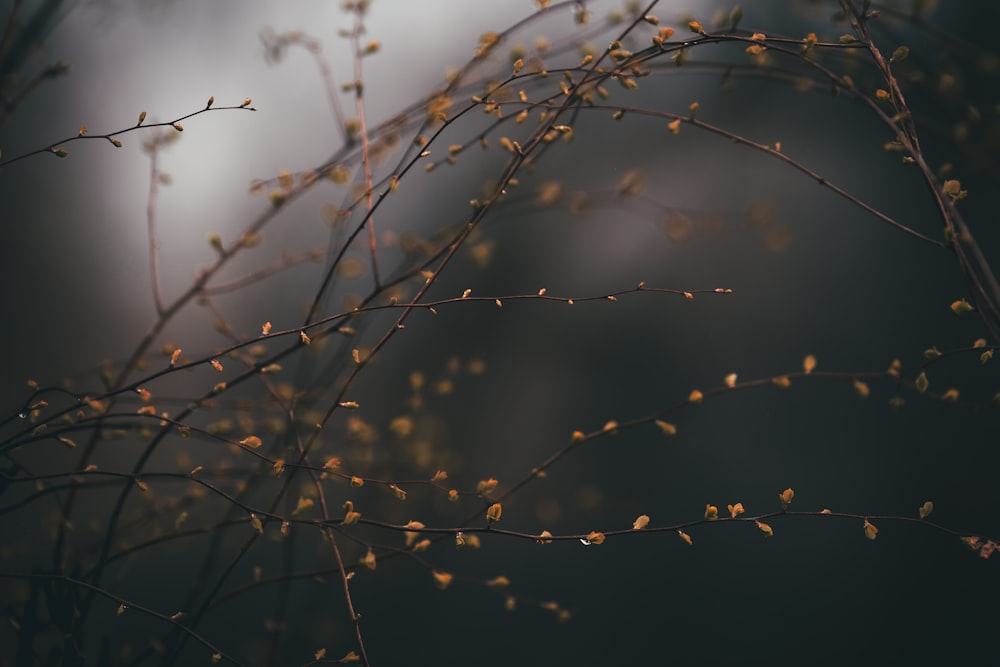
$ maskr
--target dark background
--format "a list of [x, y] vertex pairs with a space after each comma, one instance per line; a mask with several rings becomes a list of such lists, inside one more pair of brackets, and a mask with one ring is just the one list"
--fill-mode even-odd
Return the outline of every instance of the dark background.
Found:
[[[574, 123], [576, 140], [549, 153], [483, 224], [473, 243], [493, 244], [488, 269], [461, 252], [431, 296], [525, 294], [598, 295], [638, 284], [679, 289], [733, 288], [732, 296], [628, 294], [615, 303], [488, 302], [442, 307], [437, 317], [419, 311], [359, 379], [350, 396], [381, 435], [371, 448], [332, 434], [326, 449], [357, 466], [354, 474], [425, 478], [442, 467], [463, 490], [490, 476], [509, 487], [567, 442], [570, 434], [653, 414], [737, 371], [742, 381], [799, 371], [804, 355], [816, 354], [820, 369], [857, 373], [884, 370], [895, 357], [909, 370], [923, 363], [924, 348], [962, 348], [986, 333], [974, 317], [956, 318], [947, 305], [967, 293], [952, 255], [898, 232], [769, 157], [685, 126], [676, 138], [658, 120], [595, 110]], [[455, 550], [447, 539], [423, 554], [434, 567], [457, 575], [447, 591], [436, 590], [426, 569], [404, 557], [382, 559], [376, 572], [359, 571], [351, 586], [373, 664], [752, 664], [788, 660], [809, 664], [939, 663], [992, 656], [997, 614], [997, 561], [980, 559], [955, 538], [919, 525], [876, 519], [878, 540], [865, 540], [860, 520], [786, 516], [770, 521], [776, 535], [767, 540], [750, 524], [692, 526], [690, 549], [671, 532], [613, 537], [601, 546], [482, 537], [482, 550]], [[725, 395], [665, 416], [680, 429], [672, 439], [648, 425], [588, 442], [504, 503], [502, 527], [531, 533], [625, 529], [641, 513], [659, 527], [699, 519], [706, 504], [744, 503], [750, 515], [779, 510], [778, 492], [794, 487], [793, 509], [913, 517], [924, 500], [935, 501], [934, 521], [964, 534], [1000, 535], [995, 509], [998, 421], [986, 406], [997, 389], [994, 366], [961, 354], [928, 370], [933, 392], [957, 386], [964, 401], [952, 406], [906, 391], [903, 409], [890, 409], [891, 383], [873, 380], [867, 401], [854, 394], [850, 379], [795, 381], [789, 390], [766, 387]], [[184, 138], [163, 157], [175, 184], [161, 192], [158, 210], [164, 291], [176, 295], [212, 256], [206, 234], [233, 238], [266, 202], [245, 193], [252, 179], [309, 168], [331, 155], [338, 142], [313, 64], [300, 52], [266, 66], [255, 32], [262, 27], [306, 29], [322, 38], [340, 81], [350, 76], [345, 44], [333, 35], [350, 20], [328, 7], [214, 9], [179, 1], [138, 10], [102, 3], [72, 7], [46, 41], [49, 56], [74, 60], [71, 76], [42, 88], [0, 134], [4, 158], [73, 134], [82, 121], [97, 131], [126, 126], [145, 107], [161, 121], [199, 107], [210, 94], [228, 105], [251, 95], [260, 112], [213, 112], [185, 122]], [[0, 394], [3, 417], [21, 409], [27, 377], [94, 392], [98, 363], [123, 359], [152, 321], [145, 234], [148, 164], [136, 135], [126, 135], [124, 150], [76, 141], [63, 161], [44, 154], [4, 168], [0, 175], [2, 313]], [[726, 90], [711, 62], [747, 62], [737, 44], [693, 49], [691, 67], [663, 66], [620, 103], [682, 113], [697, 99], [701, 118], [782, 150], [866, 202], [934, 239], [941, 235], [930, 196], [914, 172], [881, 146], [892, 138], [856, 102], [824, 92], [793, 93], [786, 82], [740, 77]], [[949, 49], [897, 22], [881, 39], [912, 45], [910, 72], [925, 71], [932, 84], [909, 89], [930, 163], [952, 162], [969, 196], [960, 207], [988, 258], [996, 256], [997, 75], [983, 55], [997, 11], [972, 2], [946, 4], [930, 14], [930, 27], [955, 36]], [[387, 49], [365, 62], [371, 118], [384, 119], [437, 83], [446, 65], [464, 62], [481, 34], [527, 16], [528, 8], [457, 2], [422, 6], [376, 1], [367, 31]], [[504, 157], [494, 150], [406, 180], [378, 224], [428, 235], [461, 223], [482, 181], [495, 177]], [[336, 575], [291, 584], [276, 664], [305, 664], [321, 646], [336, 658], [353, 647]], [[190, 583], [207, 537], [152, 548], [116, 569], [104, 585], [125, 597], [172, 614]], [[309, 264], [217, 302], [235, 329], [252, 337], [266, 319], [280, 328], [296, 327], [323, 269]], [[208, 616], [199, 631], [251, 665], [269, 661], [267, 622], [281, 610], [279, 587], [262, 587], [223, 603]], [[321, 246], [330, 239], [320, 209], [345, 195], [330, 183], [293, 203], [227, 275], [237, 277], [288, 250]], [[334, 513], [350, 498], [368, 518], [451, 526], [478, 506], [473, 499], [454, 506], [420, 486], [401, 504], [372, 483], [359, 490], [331, 482], [328, 498]], [[5, 573], [46, 565], [56, 504], [45, 500], [0, 515]], [[767, 2], [745, 7], [744, 28], [798, 37], [812, 31], [831, 41], [846, 31], [829, 3]], [[389, 421], [405, 410], [411, 371], [438, 379], [454, 356], [485, 361], [484, 375], [455, 374], [456, 392], [427, 398], [416, 437], [401, 443], [388, 434]], [[277, 575], [287, 559], [303, 572], [332, 567], [326, 546], [305, 529], [295, 532], [294, 551], [263, 539], [222, 590], [250, 581], [252, 566]], [[96, 647], [104, 633], [140, 649], [165, 626], [99, 600], [87, 638]], [[644, 195], [695, 222], [693, 238], [675, 243], [660, 228], [661, 213], [613, 197], [617, 183], [630, 168], [645, 174]], [[206, 310], [191, 305], [161, 337], [200, 355], [225, 346]], [[612, 203], [581, 216], [533, 204], [537, 186], [551, 178]], [[300, 387], [322, 388], [339, 376], [330, 356], [291, 358], [282, 377]], [[72, 470], [77, 459], [50, 441], [18, 456], [36, 471]], [[151, 467], [173, 471], [178, 451], [214, 462], [224, 450], [173, 439]], [[98, 520], [78, 546], [96, 545], [111, 495], [94, 492], [75, 521]], [[166, 384], [159, 393], [190, 399], [214, 382], [205, 371]], [[101, 467], [130, 469], [141, 441], [103, 448]], [[569, 14], [529, 26], [521, 40], [572, 34]], [[225, 563], [251, 529], [240, 523], [216, 549]], [[481, 117], [456, 126], [437, 149], [469, 140]], [[361, 527], [361, 539], [399, 547], [400, 534]], [[3, 615], [12, 616], [22, 591], [5, 579]], [[366, 284], [344, 280], [331, 299], [331, 310]], [[566, 623], [532, 603], [549, 599], [573, 613]], [[509, 575], [511, 590], [495, 592], [472, 582]], [[383, 331], [389, 319], [365, 319], [362, 342]], [[205, 501], [203, 521], [222, 521], [227, 506]], [[685, 7], [665, 6], [655, 12], [676, 26]], [[189, 642], [183, 660], [203, 665], [206, 651]], [[3, 508], [31, 491], [24, 483], [0, 497]], [[957, 90], [932, 85], [942, 71], [958, 77]], [[502, 609], [506, 593], [524, 597], [513, 614]], [[861, 82], [871, 73], [830, 58]], [[766, 211], [766, 230], [752, 224], [751, 210]], [[955, 143], [955, 125], [965, 122], [970, 136]], [[791, 242], [769, 246], [768, 229]], [[971, 104], [983, 120], [968, 121]]]

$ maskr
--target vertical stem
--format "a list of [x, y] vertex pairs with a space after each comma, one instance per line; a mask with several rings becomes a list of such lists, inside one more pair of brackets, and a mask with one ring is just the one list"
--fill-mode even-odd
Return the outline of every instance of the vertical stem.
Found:
[[362, 61], [364, 54], [360, 45], [360, 36], [363, 31], [363, 14], [365, 10], [363, 6], [359, 6], [356, 10], [356, 23], [351, 35], [351, 41], [354, 54], [354, 81], [356, 109], [358, 117], [358, 132], [360, 136], [362, 147], [362, 161], [363, 165], [368, 234], [374, 284], [377, 290], [381, 284], [377, 255], [377, 244], [372, 210], [373, 206], [372, 177], [369, 149], [369, 139], [366, 125], [362, 73]]

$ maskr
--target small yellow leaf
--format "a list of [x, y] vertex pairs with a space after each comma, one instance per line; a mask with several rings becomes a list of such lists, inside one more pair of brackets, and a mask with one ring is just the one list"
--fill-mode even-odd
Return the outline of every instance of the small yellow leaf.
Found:
[[430, 480], [432, 482], [437, 482], [445, 480], [448, 476], [446, 471], [442, 470], [438, 470]]
[[604, 533], [595, 531], [590, 532], [585, 540], [590, 544], [595, 545], [599, 545], [603, 543], [606, 539]]
[[389, 484], [389, 487], [393, 492], [398, 500], [406, 500], [407, 496], [407, 492], [394, 484]]
[[487, 494], [491, 492], [496, 488], [498, 484], [498, 479], [490, 478], [486, 480], [480, 480], [477, 485], [477, 493], [482, 494]]
[[655, 420], [656, 426], [660, 428], [664, 435], [673, 436], [677, 434], [677, 429], [675, 425], [671, 423], [665, 421], [659, 420]]
[[547, 530], [543, 530], [536, 539], [536, 543], [540, 545], [551, 544], [552, 542], [551, 538], [552, 536], [551, 532]]
[[773, 529], [767, 524], [760, 521], [756, 521], [755, 524], [760, 531], [764, 533], [766, 537], [773, 537]]
[[486, 581], [485, 583], [488, 587], [495, 588], [505, 588], [510, 585], [510, 581], [508, 577], [500, 575], [491, 579]]
[[933, 502], [927, 500], [919, 509], [919, 515], [921, 519], [923, 519], [930, 515], [933, 510], [934, 506]]
[[969, 302], [964, 299], [960, 299], [951, 303], [950, 308], [957, 315], [964, 315], [974, 310], [974, 307]]
[[644, 514], [637, 517], [633, 524], [633, 530], [640, 530], [644, 528], [648, 525], [650, 521], [650, 517]]
[[817, 362], [816, 357], [812, 355], [807, 355], [803, 361], [803, 369], [806, 374], [811, 373], [815, 369]]
[[453, 575], [449, 573], [432, 570], [432, 575], [436, 585], [439, 589], [443, 590], [447, 588], [453, 579]]
[[679, 134], [681, 122], [680, 119], [676, 119], [668, 123], [668, 127], [671, 133], [675, 135]]
[[210, 363], [214, 369], [218, 372], [222, 372], [223, 371], [223, 367], [221, 363], [217, 360], [213, 359], [210, 362]]
[[357, 524], [361, 517], [361, 513], [356, 511], [347, 511], [340, 525], [352, 525]]
[[364, 481], [361, 477], [353, 476], [350, 481], [352, 487], [358, 488], [364, 485]]
[[325, 657], [326, 653], [326, 649], [325, 648], [321, 648], [315, 652], [314, 657], [317, 662], [321, 660]]
[[305, 331], [300, 331], [300, 338], [301, 342], [305, 345], [310, 345], [311, 343], [311, 338], [307, 335]]
[[745, 512], [744, 508], [741, 502], [734, 505], [730, 503], [727, 507], [731, 515], [731, 518], [736, 518]]
[[687, 533], [682, 530], [677, 530], [678, 534], [681, 539], [690, 546], [693, 546], [693, 542], [691, 537]]
[[249, 436], [239, 441], [239, 444], [243, 445], [252, 449], [258, 448], [263, 444], [260, 438], [256, 436]]
[[704, 400], [704, 396], [702, 392], [696, 389], [691, 391], [689, 395], [688, 400], [690, 403], [699, 404]]
[[779, 498], [781, 502], [783, 510], [787, 510], [794, 497], [794, 490], [790, 488], [786, 488], [784, 491], [779, 494]]
[[921, 372], [914, 381], [914, 385], [916, 389], [919, 393], [925, 393], [929, 386], [929, 381], [924, 371]]
[[866, 538], [870, 540], [875, 540], [877, 536], [878, 530], [876, 527], [867, 520], [864, 520], [864, 530]]
[[779, 376], [771, 379], [772, 383], [781, 388], [786, 389], [790, 387], [791, 383], [790, 379], [786, 376]]
[[487, 520], [490, 524], [497, 522], [501, 518], [502, 512], [502, 505], [499, 503], [493, 503], [487, 510], [486, 516]]
[[448, 492], [448, 500], [452, 502], [457, 502], [459, 499], [459, 492], [455, 489], [450, 489]]
[[251, 524], [255, 531], [259, 534], [263, 534], [263, 527], [261, 521], [255, 514], [251, 513], [250, 518]]
[[296, 507], [292, 513], [292, 517], [311, 507], [314, 505], [314, 501], [310, 498], [300, 496], [297, 503]]
[[699, 22], [695, 21], [689, 21], [688, 24], [688, 28], [693, 32], [704, 35], [705, 31]]
[[729, 373], [724, 379], [724, 384], [729, 388], [734, 388], [737, 382], [737, 377], [738, 377], [736, 373]]
[[977, 536], [964, 536], [960, 538], [970, 549], [976, 550], [979, 548], [980, 538]]
[[179, 347], [172, 352], [170, 361], [170, 365], [173, 366], [177, 364], [180, 359], [182, 354], [182, 351]]
[[865, 383], [859, 380], [853, 380], [853, 386], [857, 394], [862, 398], [866, 398], [870, 395], [870, 391], [869, 386]]
[[716, 505], [706, 504], [706, 508], [704, 514], [704, 518], [708, 520], [716, 520], [718, 517], [718, 509]]
[[950, 388], [943, 393], [941, 397], [943, 401], [953, 402], [957, 401], [959, 397], [959, 390], [955, 388]]

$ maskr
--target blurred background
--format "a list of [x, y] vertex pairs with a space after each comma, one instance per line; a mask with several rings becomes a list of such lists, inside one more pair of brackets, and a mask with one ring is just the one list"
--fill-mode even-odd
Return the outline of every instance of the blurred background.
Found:
[[[570, 434], [658, 414], [678, 427], [671, 438], [650, 424], [587, 441], [504, 502], [503, 527], [535, 534], [624, 529], [641, 513], [658, 526], [699, 519], [706, 504], [744, 503], [749, 514], [775, 511], [783, 488], [795, 488], [794, 509], [913, 516], [924, 501], [935, 501], [934, 520], [963, 534], [1000, 535], [995, 509], [998, 420], [988, 406], [998, 388], [996, 371], [972, 354], [956, 355], [928, 369], [933, 394], [958, 387], [962, 400], [954, 405], [904, 390], [905, 406], [890, 408], [894, 384], [870, 379], [871, 396], [860, 399], [850, 381], [900, 360], [907, 371], [926, 363], [923, 350], [965, 348], [987, 332], [974, 317], [956, 318], [947, 307], [968, 292], [951, 253], [891, 227], [772, 157], [685, 125], [675, 137], [661, 118], [594, 108], [573, 119], [573, 143], [555, 142], [485, 218], [427, 296], [432, 299], [470, 294], [491, 299], [416, 312], [351, 386], [360, 410], [333, 419], [321, 453], [343, 458], [345, 472], [375, 479], [413, 480], [447, 469], [448, 485], [468, 491], [489, 477], [508, 489], [569, 443]], [[793, 659], [806, 664], [937, 662], [991, 654], [996, 624], [997, 561], [982, 559], [942, 532], [872, 517], [881, 532], [870, 543], [857, 520], [784, 517], [767, 540], [750, 524], [693, 526], [690, 549], [671, 532], [613, 537], [601, 546], [482, 537], [482, 549], [455, 549], [447, 539], [415, 558], [384, 556], [404, 547], [402, 535], [364, 525], [341, 547], [352, 563], [374, 544], [381, 560], [375, 572], [360, 569], [351, 585], [372, 664], [753, 663]], [[345, 117], [357, 117], [353, 97], [338, 86], [355, 78], [349, 42], [354, 16], [331, 2], [102, 2], [4, 2], [2, 16], [39, 17], [37, 44], [3, 66], [5, 76], [65, 61], [70, 72], [39, 87], [0, 127], [0, 163], [88, 128], [91, 135], [129, 127], [144, 110], [149, 122], [171, 121], [205, 106], [237, 106], [249, 96], [256, 111], [220, 110], [187, 119], [180, 139], [158, 151], [158, 168], [169, 177], [154, 199], [162, 296], [170, 304], [216, 256], [210, 234], [229, 246], [273, 207], [267, 197], [282, 170], [297, 175], [329, 164], [345, 137], [307, 43], [314, 38], [328, 64]], [[118, 370], [154, 321], [147, 224], [151, 159], [142, 148], [156, 130], [122, 134], [120, 150], [99, 139], [65, 143], [69, 156], [38, 155], [0, 168], [2, 347], [0, 406], [4, 443], [22, 436], [28, 379], [98, 395], [102, 362]], [[882, 146], [894, 138], [856, 99], [802, 83], [803, 68], [790, 57], [757, 68], [739, 43], [690, 48], [683, 67], [662, 56], [631, 93], [609, 83], [612, 103], [684, 115], [698, 101], [698, 119], [769, 145], [922, 235], [943, 238], [932, 198], [914, 170]], [[983, 3], [887, 3], [875, 30], [886, 54], [906, 43], [912, 54], [900, 67], [929, 162], [970, 191], [960, 207], [987, 259], [996, 256], [999, 63], [989, 35], [999, 12]], [[335, 252], [362, 216], [337, 218], [361, 172], [354, 161], [347, 184], [326, 181], [293, 198], [209, 285], [223, 285], [302, 252], [318, 256], [243, 288], [187, 304], [154, 339], [148, 373], [166, 366], [165, 342], [200, 360], [232, 344], [220, 320], [242, 341], [257, 337], [265, 320], [282, 330], [300, 327]], [[322, 646], [333, 659], [353, 649], [352, 636], [327, 544], [303, 527], [283, 542], [275, 525], [230, 574], [198, 631], [246, 664], [307, 664]], [[370, 128], [418, 104], [469, 59], [484, 33], [504, 30], [534, 13], [532, 2], [375, 0], [364, 20], [362, 44], [378, 39], [380, 50], [363, 61], [365, 111]], [[385, 276], [397, 275], [423, 261], [422, 242], [437, 248], [469, 219], [469, 200], [482, 199], [508, 159], [498, 138], [527, 136], [535, 119], [490, 133], [488, 152], [474, 146], [492, 118], [475, 110], [448, 126], [431, 147], [431, 160], [444, 159], [451, 144], [475, 147], [428, 172], [420, 161], [376, 215]], [[180, 607], [209, 551], [216, 577], [252, 531], [244, 525], [153, 547], [113, 565], [104, 586], [168, 615]], [[607, 18], [625, 7], [589, 1], [590, 22], [577, 26], [571, 6], [527, 22], [469, 77], [480, 83], [509, 76], [512, 51], [541, 56], [548, 67], [571, 66], [622, 31]], [[20, 481], [0, 491], [1, 570], [18, 573], [52, 566], [52, 535], [61, 517], [55, 493], [30, 501], [33, 485]], [[349, 351], [374, 345], [396, 315], [375, 313], [354, 320], [358, 336], [282, 359], [281, 387], [307, 393], [300, 405], [306, 422], [325, 411], [349, 369]], [[402, 503], [380, 486], [329, 481], [327, 500], [334, 515], [351, 499], [366, 518], [451, 527], [482, 505], [470, 495], [455, 505], [431, 487], [412, 485]], [[219, 484], [260, 483], [249, 498], [263, 507], [278, 487], [246, 458], [207, 439], [169, 438], [147, 466], [165, 472], [212, 465]], [[292, 453], [288, 431], [256, 386], [236, 389], [189, 421], [234, 437], [267, 433], [268, 456]], [[836, 2], [784, 1], [745, 3], [740, 29], [799, 39], [811, 31], [831, 42], [850, 29], [835, 19]], [[146, 649], [168, 626], [99, 600], [83, 640], [95, 665], [107, 634], [113, 661], [155, 662]], [[715, 390], [731, 372], [742, 381], [798, 372], [807, 353], [845, 377], [742, 390], [677, 410], [692, 389]], [[322, 301], [326, 314], [349, 309], [372, 290], [365, 244], [354, 244]], [[98, 550], [117, 486], [82, 494], [73, 518], [83, 571]], [[77, 471], [80, 454], [49, 440], [4, 453], [7, 475]], [[157, 406], [177, 413], [223, 377], [203, 367], [156, 381]], [[156, 512], [133, 497], [135, 539], [150, 539], [173, 526], [182, 484], [162, 485]], [[711, 26], [723, 3], [663, 2], [652, 11], [684, 37], [690, 17]], [[102, 469], [131, 470], [149, 437], [133, 432], [94, 455]], [[878, 83], [863, 56], [836, 53], [823, 62], [871, 91]], [[733, 289], [728, 295], [625, 294], [616, 301], [582, 301], [641, 283], [676, 290]], [[195, 525], [222, 525], [232, 506], [210, 497], [191, 511]], [[376, 169], [377, 179], [396, 170], [417, 132], [409, 126]], [[25, 581], [4, 579], [2, 614], [16, 618], [27, 594]], [[326, 576], [250, 588], [256, 566], [267, 576], [328, 570]], [[578, 303], [508, 299], [497, 309], [491, 298], [536, 293], [542, 288]], [[206, 650], [188, 641], [177, 664], [203, 664]], [[445, 591], [435, 588], [429, 566], [457, 577]], [[644, 49], [656, 28], [646, 27], [625, 48]], [[481, 585], [498, 574], [511, 578], [509, 590]], [[415, 295], [420, 279], [397, 286], [403, 299]], [[0, 665], [23, 664], [0, 648]]]

